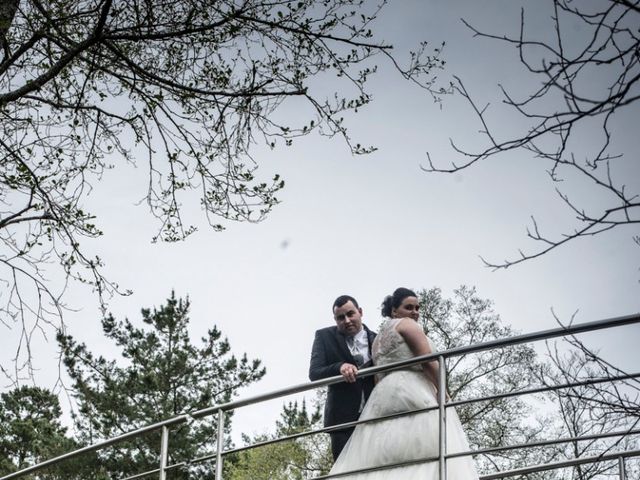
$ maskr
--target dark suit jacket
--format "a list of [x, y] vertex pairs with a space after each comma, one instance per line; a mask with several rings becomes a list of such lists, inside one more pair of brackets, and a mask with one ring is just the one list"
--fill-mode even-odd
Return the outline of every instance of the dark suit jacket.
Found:
[[[340, 367], [344, 362], [356, 364], [347, 346], [345, 336], [339, 332], [336, 326], [332, 326], [316, 331], [311, 357], [309, 372], [309, 377], [312, 381], [333, 376], [340, 375]], [[352, 384], [346, 382], [329, 385], [324, 415], [324, 425], [329, 426], [357, 420], [359, 416], [359, 409], [363, 390], [365, 395], [365, 401], [369, 397], [374, 385], [373, 376], [359, 379]], [[376, 335], [363, 324], [363, 327], [367, 333], [369, 345], [369, 352], [371, 355], [371, 346]]]

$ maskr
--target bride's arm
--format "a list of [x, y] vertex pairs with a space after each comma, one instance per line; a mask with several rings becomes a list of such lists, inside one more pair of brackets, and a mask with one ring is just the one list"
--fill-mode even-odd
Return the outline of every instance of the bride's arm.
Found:
[[[396, 330], [403, 338], [415, 356], [420, 356], [433, 353], [426, 336], [420, 326], [413, 320], [409, 318], [403, 318], [396, 326]], [[439, 380], [439, 362], [435, 360], [434, 361], [426, 362], [421, 365], [425, 375], [434, 385], [438, 390]]]

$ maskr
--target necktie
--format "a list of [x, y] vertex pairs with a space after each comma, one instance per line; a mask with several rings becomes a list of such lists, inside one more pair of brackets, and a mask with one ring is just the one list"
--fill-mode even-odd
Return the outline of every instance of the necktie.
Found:
[[364, 362], [364, 357], [358, 350], [354, 337], [347, 337], [347, 344], [350, 352], [356, 364], [359, 368]]

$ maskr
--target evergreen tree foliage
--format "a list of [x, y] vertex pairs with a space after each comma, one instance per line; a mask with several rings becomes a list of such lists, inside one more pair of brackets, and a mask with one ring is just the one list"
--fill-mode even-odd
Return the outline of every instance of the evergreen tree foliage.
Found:
[[[62, 426], [60, 419], [62, 413], [57, 396], [43, 387], [23, 386], [8, 392], [0, 394], [0, 475], [5, 475], [32, 465], [70, 450], [77, 448], [77, 443], [67, 436], [66, 428]], [[52, 467], [37, 477], [44, 479], [63, 479], [82, 478], [87, 472], [85, 466], [91, 462], [92, 456], [88, 456]], [[96, 471], [91, 477], [98, 478], [100, 473]]]
[[[328, 438], [325, 434], [300, 437], [293, 439], [245, 450], [238, 454], [233, 465], [228, 471], [228, 478], [232, 480], [305, 480], [327, 473], [331, 467], [332, 461]], [[284, 404], [279, 419], [276, 423], [275, 433], [258, 435], [252, 438], [245, 435], [244, 440], [247, 445], [262, 442], [321, 428], [322, 424], [321, 404], [317, 400], [311, 412], [307, 409], [304, 399], [300, 405], [297, 401]]]
[[[190, 412], [231, 400], [239, 389], [259, 379], [266, 373], [259, 360], [249, 360], [245, 354], [239, 358], [232, 354], [229, 343], [215, 326], [207, 332], [200, 346], [193, 345], [188, 334], [190, 300], [177, 299], [173, 292], [164, 305], [158, 308], [142, 310], [143, 329], [128, 320], [118, 321], [111, 315], [102, 320], [104, 335], [120, 348], [125, 362], [110, 360], [92, 353], [85, 344], [80, 344], [69, 335], [59, 335], [58, 340], [61, 347], [64, 363], [73, 382], [74, 394], [79, 406], [74, 418], [82, 443], [91, 443], [121, 434], [173, 416]], [[100, 463], [112, 474], [129, 475], [159, 467], [160, 432], [156, 432], [100, 452]], [[202, 420], [180, 425], [170, 430], [169, 443], [170, 463], [186, 461], [214, 452], [216, 435], [216, 420], [212, 416]], [[211, 465], [192, 467], [191, 475], [203, 474]], [[189, 478], [189, 471], [172, 471], [171, 478]], [[224, 427], [229, 432], [230, 415]]]

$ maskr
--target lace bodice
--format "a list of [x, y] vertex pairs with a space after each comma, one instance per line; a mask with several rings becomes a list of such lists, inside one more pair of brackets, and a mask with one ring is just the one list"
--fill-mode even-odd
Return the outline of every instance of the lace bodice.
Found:
[[[402, 319], [386, 319], [381, 326], [372, 346], [373, 361], [375, 365], [383, 365], [414, 357], [415, 356], [401, 335], [396, 330], [397, 325]], [[404, 368], [419, 371], [423, 370], [419, 364]], [[384, 376], [384, 373], [379, 375]]]

